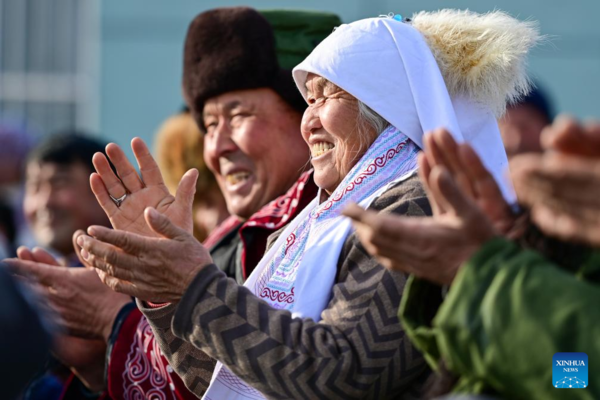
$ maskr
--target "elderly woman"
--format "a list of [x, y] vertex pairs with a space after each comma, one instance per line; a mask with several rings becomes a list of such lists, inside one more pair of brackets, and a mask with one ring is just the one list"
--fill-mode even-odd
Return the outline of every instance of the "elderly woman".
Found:
[[[466, 12], [446, 11], [418, 14], [410, 23], [398, 16], [368, 19], [342, 26], [321, 43], [308, 58], [294, 69], [294, 78], [309, 106], [303, 118], [301, 132], [311, 150], [314, 179], [321, 190], [311, 204], [285, 227], [243, 286], [228, 278], [213, 265], [207, 251], [188, 234], [150, 207], [143, 214], [155, 238], [91, 226], [90, 237], [79, 237], [83, 255], [111, 288], [137, 297], [157, 336], [173, 334], [184, 341], [161, 346], [171, 365], [190, 386], [201, 387], [203, 377], [188, 376], [195, 366], [218, 359], [205, 399], [315, 398], [419, 398], [418, 392], [427, 373], [424, 360], [406, 338], [396, 316], [407, 275], [389, 272], [364, 250], [352, 230], [351, 222], [340, 213], [350, 202], [375, 211], [422, 217], [430, 212], [422, 186], [416, 175], [418, 153], [424, 132], [439, 126], [447, 127], [457, 139], [469, 141], [498, 179], [507, 162], [493, 112], [502, 110], [506, 101], [527, 89], [522, 57], [537, 36], [532, 28], [500, 13], [482, 16]], [[440, 300], [435, 294], [420, 306], [425, 314]], [[182, 184], [185, 191], [196, 173], [189, 173]], [[222, 129], [219, 124], [204, 123], [208, 129]]]

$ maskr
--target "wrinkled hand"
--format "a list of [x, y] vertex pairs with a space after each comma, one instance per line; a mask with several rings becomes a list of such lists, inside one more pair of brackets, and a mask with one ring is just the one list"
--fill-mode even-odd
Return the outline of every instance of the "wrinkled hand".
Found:
[[[170, 194], [164, 182], [157, 164], [153, 158], [144, 142], [138, 138], [133, 138], [131, 146], [140, 169], [141, 178], [118, 145], [111, 143], [106, 148], [107, 155], [117, 170], [118, 176], [113, 172], [105, 155], [97, 152], [92, 159], [97, 172], [91, 175], [90, 181], [91, 187], [99, 203], [106, 213], [114, 228], [146, 236], [156, 236], [154, 232], [149, 229], [144, 219], [144, 211], [146, 207], [153, 207], [171, 219], [175, 225], [189, 232], [193, 229], [192, 207], [196, 186], [198, 171], [194, 169], [189, 171], [182, 177], [175, 197]], [[120, 198], [124, 193], [128, 195], [118, 208], [110, 197]]]
[[91, 236], [79, 236], [78, 245], [82, 247], [82, 255], [91, 266], [96, 267], [103, 282], [115, 291], [133, 296], [143, 300], [157, 303], [168, 302], [178, 302], [191, 282], [201, 269], [212, 263], [209, 252], [189, 233], [173, 224], [165, 215], [159, 213], [150, 207], [144, 214], [148, 225], [160, 238], [153, 238], [132, 233], [95, 226], [89, 227], [88, 232]]
[[512, 176], [519, 201], [530, 208], [533, 221], [547, 234], [569, 241], [585, 242], [594, 246], [600, 246], [600, 124], [592, 123], [582, 126], [569, 119], [563, 117], [544, 131], [542, 142], [547, 151], [540, 155], [528, 154], [515, 157], [510, 164]]
[[[477, 154], [468, 143], [457, 144], [450, 133], [445, 129], [441, 128], [424, 136], [425, 151], [419, 155], [419, 175], [424, 185], [431, 203], [434, 215], [442, 215], [447, 211], [436, 200], [435, 196], [432, 196], [428, 183], [432, 168], [436, 166], [442, 166], [452, 175], [453, 179], [464, 194], [469, 196], [473, 201], [493, 223], [498, 232], [506, 235], [514, 227], [517, 220], [494, 178], [485, 167]], [[516, 235], [515, 231], [510, 235]]]
[[[90, 340], [63, 333], [56, 334], [53, 341], [52, 352], [59, 361], [70, 368], [91, 391], [99, 391], [105, 388], [104, 375], [106, 344], [116, 314], [125, 303], [131, 301], [129, 297], [114, 293], [104, 287], [93, 270], [83, 268], [63, 267], [52, 255], [40, 248], [28, 249], [22, 246], [17, 252], [19, 259], [4, 260], [11, 270], [34, 291], [44, 303], [43, 308], [47, 310], [46, 315], [53, 318], [54, 322], [65, 331], [88, 338], [103, 338]], [[110, 310], [111, 304], [116, 311], [113, 316]]]
[[93, 269], [61, 266], [51, 255], [42, 249], [38, 248], [31, 250], [21, 246], [18, 250], [18, 259], [9, 259], [5, 261], [14, 273], [34, 286], [36, 292], [40, 293], [46, 300], [49, 307], [58, 317], [55, 323], [71, 335], [87, 338], [108, 340], [116, 316], [121, 308], [132, 300], [127, 296], [115, 293], [108, 289], [102, 283]]
[[435, 165], [426, 175], [429, 201], [436, 204], [439, 210], [434, 217], [422, 218], [413, 218], [367, 211], [355, 205], [344, 210], [344, 214], [352, 218], [358, 237], [369, 252], [375, 256], [381, 264], [390, 269], [413, 274], [441, 285], [450, 284], [463, 262], [469, 259], [481, 245], [499, 233], [492, 222], [471, 198], [463, 193], [458, 183], [443, 166]]

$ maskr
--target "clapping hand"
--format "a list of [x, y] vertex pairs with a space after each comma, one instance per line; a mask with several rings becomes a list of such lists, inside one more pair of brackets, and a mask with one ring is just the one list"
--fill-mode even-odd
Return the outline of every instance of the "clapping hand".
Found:
[[419, 175], [428, 195], [434, 216], [427, 218], [411, 218], [394, 215], [379, 214], [353, 206], [347, 208], [343, 213], [353, 219], [357, 234], [367, 250], [389, 269], [410, 273], [442, 285], [451, 283], [463, 262], [469, 259], [482, 244], [495, 236], [507, 232], [515, 220], [492, 175], [487, 171], [474, 151], [466, 144], [458, 145], [446, 130], [440, 129], [425, 137], [426, 151], [419, 156]]
[[198, 174], [197, 170], [193, 169], [189, 171], [182, 177], [176, 196], [172, 196], [164, 183], [161, 172], [144, 142], [138, 138], [133, 138], [131, 146], [140, 170], [139, 176], [135, 169], [128, 160], [120, 147], [113, 143], [109, 144], [106, 148], [106, 152], [118, 175], [113, 172], [105, 155], [101, 153], [94, 154], [93, 161], [97, 173], [92, 174], [90, 181], [91, 187], [99, 203], [110, 219], [112, 226], [116, 229], [143, 235], [156, 237], [156, 233], [149, 228], [144, 218], [144, 210], [148, 207], [152, 207], [169, 218], [174, 224], [188, 232], [192, 232], [193, 227], [192, 208]]
[[70, 335], [88, 339], [102, 339], [107, 342], [116, 315], [123, 306], [131, 301], [130, 297], [113, 292], [102, 283], [93, 269], [62, 266], [51, 254], [40, 248], [29, 249], [20, 246], [17, 253], [19, 259], [8, 259], [4, 261], [18, 277], [27, 281], [30, 286], [46, 300], [45, 305], [59, 318], [53, 318], [62, 330]]
[[554, 124], [546, 128], [542, 135], [542, 144], [545, 149], [544, 154], [527, 154], [514, 157], [510, 164], [515, 187], [520, 203], [530, 208], [532, 220], [547, 234], [569, 241], [584, 242], [597, 247], [600, 246], [600, 123], [590, 123], [582, 125], [567, 117], [559, 117]]
[[105, 354], [108, 340], [116, 315], [123, 306], [131, 301], [130, 297], [112, 291], [102, 284], [95, 271], [87, 268], [68, 267], [61, 265], [51, 254], [40, 248], [28, 249], [20, 246], [17, 253], [19, 258], [4, 260], [14, 274], [23, 281], [33, 291], [38, 294], [42, 309], [47, 317], [52, 319], [61, 330], [54, 336], [53, 353], [57, 359], [67, 366], [82, 380], [87, 387], [95, 392], [105, 388], [104, 376]]
[[145, 222], [152, 231], [154, 237], [97, 226], [93, 226], [88, 229], [89, 236], [81, 235], [76, 239], [81, 250], [81, 254], [86, 263], [97, 269], [102, 281], [113, 290], [147, 301], [158, 303], [179, 301], [188, 286], [201, 269], [212, 263], [209, 251], [188, 232], [177, 227], [169, 218], [149, 207], [144, 214]]

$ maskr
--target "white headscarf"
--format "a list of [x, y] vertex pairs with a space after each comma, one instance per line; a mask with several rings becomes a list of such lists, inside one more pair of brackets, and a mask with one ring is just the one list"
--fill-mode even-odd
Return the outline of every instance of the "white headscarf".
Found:
[[305, 84], [309, 72], [326, 78], [364, 103], [423, 148], [423, 134], [439, 127], [446, 127], [458, 142], [469, 142], [500, 185], [505, 196], [510, 201], [515, 199], [509, 179], [503, 175], [508, 163], [495, 116], [491, 107], [478, 103], [464, 95], [450, 96], [437, 63], [423, 35], [410, 24], [390, 18], [371, 18], [340, 26], [316, 48], [304, 61], [293, 69], [294, 80], [305, 99], [307, 91]]

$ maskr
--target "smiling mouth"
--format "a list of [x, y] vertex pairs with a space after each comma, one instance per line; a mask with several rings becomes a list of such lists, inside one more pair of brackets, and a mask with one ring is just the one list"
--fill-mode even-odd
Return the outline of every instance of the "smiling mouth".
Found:
[[233, 186], [246, 181], [250, 177], [250, 173], [249, 172], [239, 171], [241, 172], [230, 173], [232, 174], [228, 174], [224, 177], [229, 185]]
[[312, 158], [320, 157], [322, 155], [328, 152], [334, 148], [335, 146], [334, 144], [326, 142], [320, 142], [313, 144], [311, 147], [311, 152]]

